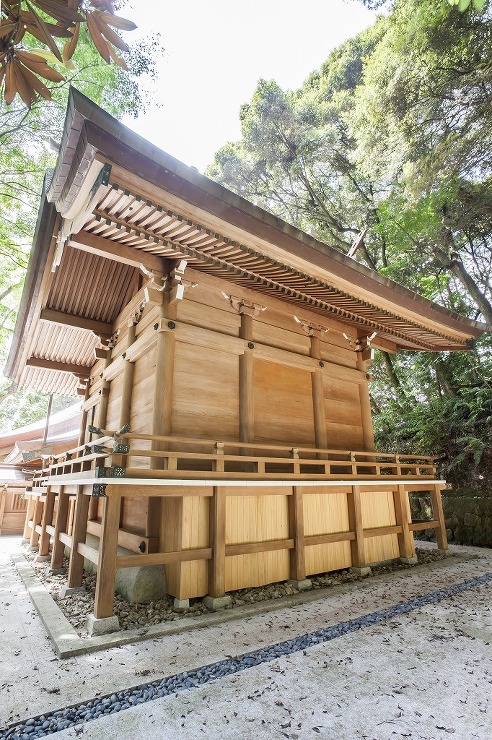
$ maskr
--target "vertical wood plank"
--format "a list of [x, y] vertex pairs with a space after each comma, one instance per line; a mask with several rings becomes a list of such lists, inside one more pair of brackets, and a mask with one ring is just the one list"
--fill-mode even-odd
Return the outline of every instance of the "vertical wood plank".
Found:
[[290, 552], [290, 578], [293, 580], [303, 581], [306, 577], [305, 556], [304, 529], [304, 517], [302, 488], [299, 486], [294, 486], [292, 495], [288, 496], [289, 518], [289, 538], [294, 539], [294, 547]]
[[68, 576], [68, 588], [77, 587], [82, 586], [83, 566], [83, 557], [78, 551], [78, 543], [85, 543], [90, 500], [91, 497], [82, 493], [82, 487], [78, 487], [78, 491], [75, 503], [74, 519], [72, 535], [72, 546], [70, 556]]
[[63, 487], [61, 487], [58, 497], [58, 504], [53, 543], [51, 565], [51, 569], [59, 569], [63, 567], [64, 545], [59, 538], [60, 533], [66, 531], [69, 502], [69, 495], [63, 491]]
[[352, 566], [356, 567], [362, 567], [366, 564], [364, 542], [364, 537], [362, 517], [361, 495], [360, 486], [355, 485], [351, 487], [351, 492], [347, 494], [347, 499], [349, 519], [349, 529], [355, 533], [355, 540], [351, 541]]
[[210, 502], [210, 510], [209, 529], [210, 545], [212, 549], [212, 558], [209, 562], [209, 595], [214, 598], [224, 596], [225, 592], [225, 552], [226, 530], [226, 488], [217, 486], [213, 490], [213, 496]]
[[121, 495], [118, 486], [107, 486], [107, 495], [104, 501], [99, 552], [94, 610], [95, 618], [104, 618], [112, 616], [113, 611], [118, 535], [121, 499]]
[[445, 487], [439, 484], [435, 484], [431, 490], [431, 502], [433, 514], [433, 519], [438, 520], [439, 522], [439, 526], [436, 530], [436, 536], [438, 548], [441, 550], [447, 550], [448, 548], [446, 528], [442, 504], [441, 490]]
[[48, 555], [49, 551], [50, 536], [45, 527], [52, 524], [53, 514], [54, 511], [55, 495], [49, 486], [46, 493], [46, 498], [44, 506], [41, 524], [42, 530], [39, 541], [39, 555], [44, 556]]
[[[254, 407], [253, 384], [253, 369], [254, 357], [251, 349], [246, 349], [244, 353], [239, 358], [239, 413], [240, 441], [245, 442], [252, 442], [254, 439]], [[253, 339], [253, 320], [254, 308], [241, 305], [239, 309], [241, 317], [241, 322], [239, 334], [241, 338], [250, 341]]]
[[7, 488], [4, 484], [0, 493], [0, 535], [1, 535], [3, 520], [7, 495]]
[[402, 527], [402, 532], [398, 535], [399, 553], [401, 558], [412, 558], [415, 554], [415, 547], [413, 533], [409, 528], [408, 512], [409, 503], [408, 492], [403, 485], [398, 485], [397, 489], [393, 491], [394, 508], [395, 510], [396, 524]]

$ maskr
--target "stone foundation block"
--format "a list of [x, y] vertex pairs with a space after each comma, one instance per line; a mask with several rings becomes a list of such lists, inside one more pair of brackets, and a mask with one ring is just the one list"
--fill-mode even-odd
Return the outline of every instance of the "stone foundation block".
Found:
[[205, 606], [211, 611], [217, 611], [225, 608], [231, 604], [231, 598], [228, 594], [221, 597], [212, 597], [208, 595], [202, 599]]
[[35, 559], [35, 562], [46, 562], [50, 560], [51, 559], [51, 555], [39, 555], [39, 553]]
[[59, 598], [62, 599], [66, 598], [74, 594], [81, 593], [85, 593], [85, 589], [83, 586], [77, 587], [72, 587], [64, 586], [61, 590], [59, 594]]
[[188, 609], [190, 605], [189, 603], [189, 599], [179, 599], [175, 598], [174, 600], [173, 607], [176, 610], [183, 610]]
[[302, 580], [289, 580], [287, 583], [295, 588], [299, 591], [306, 591], [312, 589], [312, 581], [309, 579], [304, 579]]
[[87, 628], [90, 636], [96, 636], [110, 633], [120, 630], [118, 617], [114, 615], [106, 618], [96, 618], [92, 613], [87, 620]]
[[359, 576], [367, 576], [371, 574], [372, 572], [371, 568], [368, 566], [365, 566], [361, 567], [351, 567], [350, 570], [352, 572]]
[[402, 564], [410, 565], [414, 565], [418, 563], [418, 559], [416, 555], [415, 555], [411, 557], [400, 557], [399, 559]]

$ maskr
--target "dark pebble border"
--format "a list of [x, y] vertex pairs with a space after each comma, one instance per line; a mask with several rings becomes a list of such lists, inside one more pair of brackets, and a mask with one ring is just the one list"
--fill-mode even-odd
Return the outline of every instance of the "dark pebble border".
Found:
[[461, 593], [467, 590], [492, 582], [492, 572], [483, 575], [384, 609], [330, 626], [325, 628], [265, 647], [191, 671], [184, 672], [79, 704], [31, 718], [0, 731], [0, 739], [31, 740], [82, 724], [106, 715], [113, 714], [146, 702], [200, 686], [217, 679], [238, 673], [253, 666], [259, 665], [356, 631], [379, 624], [395, 617]]

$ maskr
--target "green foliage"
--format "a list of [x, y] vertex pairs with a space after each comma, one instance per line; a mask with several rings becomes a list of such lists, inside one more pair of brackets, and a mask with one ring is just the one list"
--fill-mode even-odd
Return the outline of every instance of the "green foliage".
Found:
[[[355, 258], [433, 301], [472, 318], [485, 320], [492, 326], [490, 287], [492, 271], [492, 173], [489, 161], [492, 141], [492, 41], [488, 2], [480, 15], [475, 4], [462, 14], [443, 0], [396, 0], [389, 15], [379, 18], [374, 27], [334, 50], [319, 71], [313, 72], [299, 90], [285, 92], [273, 81], [260, 81], [250, 103], [241, 108], [242, 140], [221, 148], [207, 174], [346, 253], [356, 233], [368, 229]], [[490, 456], [492, 405], [492, 366], [490, 338], [485, 338], [474, 351], [450, 354], [400, 353], [396, 358], [379, 352], [371, 368], [373, 379], [371, 394], [378, 448], [400, 452], [445, 455], [442, 472], [456, 481], [479, 480], [484, 471], [492, 472]]]

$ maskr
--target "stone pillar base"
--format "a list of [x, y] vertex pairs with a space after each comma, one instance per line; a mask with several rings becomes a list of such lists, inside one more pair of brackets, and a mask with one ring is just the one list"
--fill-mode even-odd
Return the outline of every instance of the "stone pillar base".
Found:
[[230, 596], [227, 594], [221, 597], [212, 597], [208, 595], [203, 598], [202, 600], [205, 606], [211, 611], [217, 611], [225, 608], [230, 605], [232, 600]]
[[28, 551], [31, 552], [38, 552], [39, 548], [39, 546], [33, 546], [29, 545], [27, 548]]
[[402, 564], [410, 565], [414, 565], [418, 563], [418, 557], [415, 555], [411, 557], [400, 557], [399, 559]]
[[35, 562], [46, 562], [50, 560], [52, 556], [48, 555], [39, 555], [39, 553], [35, 559]]
[[61, 589], [61, 590], [59, 594], [59, 599], [64, 599], [74, 594], [79, 593], [85, 593], [86, 589], [82, 586], [78, 587], [70, 587], [66, 586]]
[[371, 574], [372, 572], [371, 568], [368, 566], [363, 566], [361, 567], [352, 567], [350, 568], [350, 572], [354, 573], [359, 576], [367, 576]]
[[87, 628], [90, 636], [96, 636], [111, 633], [119, 630], [119, 621], [117, 616], [113, 615], [106, 618], [96, 618], [92, 613], [87, 620]]
[[175, 598], [174, 600], [173, 607], [176, 610], [183, 610], [188, 609], [190, 605], [189, 603], [189, 599], [179, 599]]
[[306, 578], [302, 580], [296, 580], [290, 579], [292, 580], [287, 581], [288, 585], [295, 587], [298, 591], [304, 591], [312, 589], [312, 581]]

